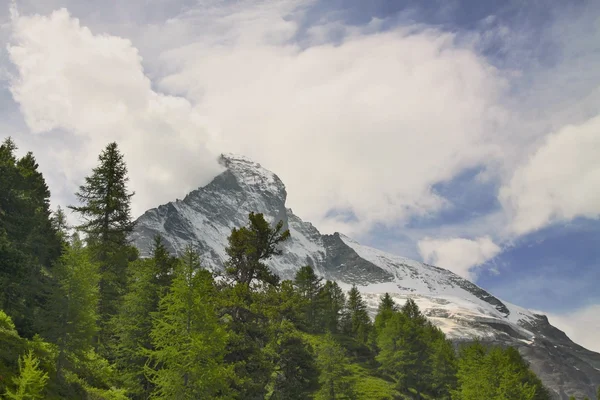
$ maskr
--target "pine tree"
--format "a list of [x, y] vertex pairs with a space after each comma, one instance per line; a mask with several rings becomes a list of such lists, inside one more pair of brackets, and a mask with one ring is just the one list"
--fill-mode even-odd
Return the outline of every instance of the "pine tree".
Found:
[[278, 277], [272, 273], [264, 262], [273, 256], [281, 254], [278, 245], [289, 238], [289, 230], [282, 231], [283, 221], [279, 222], [275, 227], [271, 227], [262, 214], [249, 213], [249, 225], [240, 229], [234, 228], [228, 239], [229, 244], [226, 251], [229, 258], [226, 264], [226, 273], [235, 283], [250, 286], [254, 281], [274, 285], [278, 283]]
[[315, 397], [316, 399], [321, 400], [353, 399], [356, 398], [354, 387], [355, 383], [352, 379], [349, 367], [349, 362], [342, 347], [336, 341], [331, 333], [327, 333], [320, 344], [317, 348], [317, 364], [321, 372], [319, 378], [320, 388]]
[[101, 333], [100, 344], [106, 349], [109, 333], [107, 329], [108, 321], [116, 314], [120, 297], [125, 291], [127, 274], [126, 269], [128, 260], [135, 257], [135, 252], [129, 245], [128, 234], [132, 232], [134, 225], [131, 219], [131, 210], [130, 205], [133, 194], [128, 191], [127, 186], [128, 181], [126, 165], [123, 156], [119, 151], [117, 144], [113, 142], [107, 145], [99, 157], [99, 164], [85, 180], [85, 184], [80, 187], [76, 195], [81, 205], [68, 207], [81, 215], [84, 222], [76, 228], [85, 233], [88, 246], [92, 253], [93, 259], [99, 263], [101, 276], [100, 285], [100, 299], [99, 310], [101, 321]]
[[230, 373], [223, 361], [227, 339], [227, 332], [219, 322], [215, 309], [215, 291], [214, 282], [210, 272], [201, 268], [198, 254], [189, 246], [185, 251], [181, 263], [177, 266], [174, 279], [169, 292], [161, 301], [159, 314], [153, 321], [153, 327], [150, 335], [154, 349], [149, 352], [150, 359], [146, 369], [149, 379], [156, 386], [152, 398], [165, 399], [178, 399], [219, 398], [226, 397], [228, 391], [227, 380]]
[[345, 330], [360, 342], [367, 343], [369, 337], [369, 333], [372, 325], [367, 310], [367, 306], [355, 284], [348, 293], [348, 297], [346, 305], [347, 320]]
[[51, 299], [49, 310], [51, 321], [48, 327], [48, 338], [58, 346], [57, 375], [61, 376], [63, 368], [82, 359], [92, 347], [93, 339], [97, 332], [97, 314], [99, 277], [98, 266], [90, 260], [88, 253], [78, 238], [74, 237], [72, 244], [67, 249], [54, 269], [56, 283]]
[[7, 390], [5, 395], [7, 399], [14, 400], [27, 400], [44, 399], [44, 391], [48, 378], [48, 374], [39, 368], [39, 361], [30, 350], [26, 355], [19, 359], [19, 376], [13, 379], [16, 386], [16, 391]]
[[311, 266], [304, 266], [295, 274], [294, 284], [296, 289], [303, 301], [304, 315], [308, 329], [313, 332], [317, 330], [317, 313], [319, 306], [319, 293], [322, 287], [321, 283], [322, 279], [317, 276]]

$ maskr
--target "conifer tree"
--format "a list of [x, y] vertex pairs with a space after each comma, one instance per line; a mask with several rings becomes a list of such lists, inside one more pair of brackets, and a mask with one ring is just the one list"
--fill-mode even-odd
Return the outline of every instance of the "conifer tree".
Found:
[[138, 259], [130, 264], [128, 290], [124, 297], [118, 314], [115, 321], [117, 341], [118, 342], [116, 363], [127, 386], [131, 395], [135, 398], [148, 398], [154, 387], [144, 374], [144, 367], [148, 359], [148, 352], [153, 350], [150, 335], [152, 328], [152, 319], [157, 313], [160, 300], [169, 290], [173, 271], [179, 260], [169, 255], [160, 236], [156, 236], [151, 249], [151, 258], [145, 259]]
[[58, 346], [57, 375], [61, 376], [63, 368], [74, 362], [83, 358], [93, 345], [93, 339], [97, 332], [97, 314], [99, 277], [98, 266], [90, 260], [87, 250], [83, 248], [81, 241], [75, 236], [70, 247], [68, 247], [54, 269], [56, 284], [51, 298], [49, 314], [51, 321], [48, 328], [48, 338]]
[[304, 315], [309, 331], [316, 331], [317, 327], [317, 321], [318, 317], [317, 313], [319, 308], [319, 293], [322, 287], [321, 283], [322, 279], [317, 276], [311, 266], [304, 266], [295, 274], [294, 284], [303, 301]]
[[20, 333], [26, 337], [32, 337], [40, 328], [39, 323], [42, 319], [40, 315], [48, 300], [49, 272], [62, 251], [62, 243], [52, 224], [49, 203], [50, 193], [36, 161], [32, 154], [28, 152], [21, 160], [15, 157], [16, 144], [8, 137], [0, 146], [0, 288], [0, 307], [11, 316]]
[[134, 225], [131, 219], [131, 199], [134, 194], [129, 192], [127, 186], [128, 182], [127, 169], [124, 159], [118, 148], [117, 144], [113, 142], [107, 145], [99, 157], [99, 164], [85, 180], [76, 195], [81, 205], [68, 207], [80, 215], [84, 222], [76, 228], [86, 234], [86, 240], [94, 260], [99, 263], [101, 276], [100, 285], [100, 299], [99, 308], [101, 332], [100, 344], [106, 349], [109, 333], [107, 329], [108, 320], [117, 313], [119, 300], [125, 290], [127, 276], [126, 269], [129, 259], [135, 258], [135, 250], [129, 246], [128, 234], [132, 232]]
[[363, 343], [367, 343], [369, 336], [369, 332], [371, 328], [371, 321], [368, 315], [366, 304], [361, 295], [357, 287], [354, 285], [348, 293], [348, 297], [346, 305], [347, 320], [346, 323], [346, 331], [359, 341]]
[[321, 400], [354, 399], [356, 398], [354, 387], [355, 384], [351, 376], [349, 369], [349, 362], [342, 347], [336, 341], [331, 333], [327, 333], [322, 342], [317, 349], [317, 364], [320, 370], [320, 374], [319, 378], [320, 388], [315, 397], [316, 399]]
[[19, 359], [19, 375], [13, 380], [16, 387], [15, 391], [7, 390], [5, 395], [7, 399], [14, 400], [27, 400], [44, 399], [44, 391], [48, 378], [48, 374], [39, 368], [39, 360], [34, 356], [32, 351], [29, 351], [28, 353]]
[[291, 323], [283, 321], [278, 329], [278, 333], [272, 347], [275, 368], [272, 380], [273, 388], [268, 400], [302, 400], [310, 397], [311, 393], [318, 387], [318, 378], [319, 374], [313, 354], [312, 347], [302, 339], [300, 335], [296, 332]]
[[323, 331], [328, 331], [336, 334], [340, 329], [342, 315], [346, 302], [346, 297], [343, 291], [335, 281], [326, 281], [319, 294], [320, 300], [319, 304], [323, 307], [319, 315], [319, 325]]
[[229, 258], [226, 264], [226, 273], [235, 283], [250, 286], [254, 281], [274, 285], [278, 283], [278, 277], [272, 273], [264, 262], [273, 256], [281, 254], [278, 244], [289, 238], [289, 230], [283, 231], [283, 221], [279, 222], [275, 227], [271, 227], [262, 214], [249, 213], [249, 225], [240, 229], [234, 228], [229, 236], [226, 251]]
[[146, 370], [150, 380], [156, 386], [152, 398], [165, 399], [180, 399], [217, 398], [226, 397], [228, 390], [226, 382], [230, 373], [223, 361], [227, 339], [227, 332], [219, 322], [215, 309], [215, 289], [213, 279], [209, 271], [201, 268], [198, 254], [189, 246], [176, 269], [175, 276], [169, 292], [161, 301], [159, 314], [153, 321], [151, 336], [153, 348], [149, 353], [150, 358]]

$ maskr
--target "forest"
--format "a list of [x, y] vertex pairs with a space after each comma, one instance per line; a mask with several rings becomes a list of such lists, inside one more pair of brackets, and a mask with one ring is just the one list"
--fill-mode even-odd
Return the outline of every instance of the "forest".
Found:
[[259, 213], [251, 213], [245, 226], [231, 230], [224, 270], [214, 272], [204, 268], [198, 251], [191, 242], [180, 257], [172, 257], [160, 236], [155, 237], [150, 258], [142, 258], [127, 238], [134, 228], [126, 162], [116, 143], [108, 144], [76, 193], [77, 204], [68, 206], [81, 222], [76, 226], [68, 226], [65, 209], [50, 210], [50, 191], [32, 153], [17, 158], [15, 143], [8, 137], [0, 147], [0, 399], [270, 399], [375, 399], [544, 400], [552, 397], [515, 348], [494, 346], [476, 340], [456, 346], [426, 318], [412, 299], [400, 306], [387, 294], [382, 296], [374, 319], [356, 286], [345, 292], [336, 282], [324, 280], [309, 266], [299, 266], [294, 280], [282, 280], [272, 273], [265, 262], [281, 254], [280, 246], [290, 235], [281, 222], [273, 226]]

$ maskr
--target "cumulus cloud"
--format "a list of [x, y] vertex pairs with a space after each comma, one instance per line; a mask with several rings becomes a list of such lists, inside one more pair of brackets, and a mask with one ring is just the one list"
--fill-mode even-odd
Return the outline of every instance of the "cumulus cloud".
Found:
[[462, 238], [438, 239], [425, 238], [418, 242], [419, 253], [425, 262], [447, 269], [469, 280], [474, 281], [477, 276], [477, 271], [476, 267], [493, 258], [500, 253], [501, 249], [498, 245], [494, 243], [490, 237], [486, 236], [474, 240]]
[[[445, 204], [430, 188], [436, 182], [449, 179], [465, 168], [487, 162], [499, 154], [494, 142], [494, 128], [505, 116], [498, 99], [504, 89], [504, 79], [470, 47], [458, 44], [454, 35], [433, 29], [400, 28], [379, 34], [374, 27], [352, 28], [324, 23], [309, 29], [304, 40], [294, 40], [301, 32], [301, 2], [239, 2], [225, 7], [208, 2], [164, 23], [162, 37], [175, 37], [158, 41], [156, 26], [148, 28], [148, 37], [162, 44], [155, 70], [164, 73], [152, 83], [143, 70], [141, 57], [131, 40], [93, 32], [63, 9], [46, 16], [22, 16], [14, 20], [9, 55], [19, 74], [12, 82], [12, 92], [32, 132], [41, 133], [62, 128], [76, 138], [52, 150], [70, 180], [79, 180], [95, 162], [95, 156], [108, 140], [117, 140], [125, 152], [131, 172], [132, 187], [137, 193], [133, 204], [136, 213], [184, 194], [187, 190], [205, 183], [218, 171], [213, 158], [221, 151], [242, 152], [279, 174], [288, 187], [289, 205], [304, 218], [315, 222], [324, 231], [364, 232], [377, 223], [394, 223], [413, 215], [434, 212]], [[331, 209], [346, 209], [357, 217], [349, 221], [326, 217]], [[328, 40], [334, 28], [338, 36], [335, 45]]]
[[566, 221], [578, 217], [597, 218], [600, 214], [600, 159], [597, 154], [600, 147], [600, 115], [577, 125], [566, 126], [548, 137], [535, 153], [521, 167], [517, 168], [511, 180], [500, 190], [500, 197], [504, 206], [512, 217], [511, 230], [520, 235], [536, 230], [556, 221]]
[[148, 208], [183, 195], [187, 191], [206, 182], [206, 174], [215, 174], [219, 168], [214, 154], [206, 150], [210, 140], [203, 118], [185, 98], [161, 94], [153, 89], [150, 80], [145, 76], [138, 51], [129, 40], [109, 35], [93, 33], [63, 8], [46, 16], [22, 16], [14, 18], [11, 42], [8, 48], [10, 58], [19, 73], [11, 82], [11, 91], [20, 108], [28, 126], [33, 133], [40, 134], [60, 129], [72, 134], [64, 141], [54, 143], [52, 148], [45, 149], [42, 157], [50, 160], [71, 181], [79, 181], [97, 163], [96, 156], [109, 141], [117, 141], [121, 147], [129, 167], [132, 189], [137, 192], [133, 206], [134, 213], [139, 214]]
[[600, 338], [598, 334], [600, 331], [600, 304], [595, 304], [571, 312], [559, 314], [551, 313], [545, 313], [548, 317], [550, 323], [566, 333], [573, 341], [590, 350], [600, 353]]

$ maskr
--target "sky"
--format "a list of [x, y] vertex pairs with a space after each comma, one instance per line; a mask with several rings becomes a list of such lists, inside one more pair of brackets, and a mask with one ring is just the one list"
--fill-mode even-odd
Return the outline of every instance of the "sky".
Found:
[[600, 2], [593, 1], [357, 0], [143, 0], [92, 2], [81, 0], [0, 0], [0, 138], [11, 135], [22, 152], [34, 152], [51, 190], [53, 207], [75, 203], [74, 192], [97, 162], [97, 155], [108, 142], [117, 140], [128, 164], [135, 216], [208, 183], [222, 169], [215, 160], [221, 152], [235, 152], [251, 157], [280, 176], [288, 190], [287, 204], [303, 219], [314, 223], [323, 233], [342, 232], [370, 246], [447, 268], [485, 288], [502, 299], [549, 315], [550, 321], [582, 345], [600, 352], [600, 89]]

